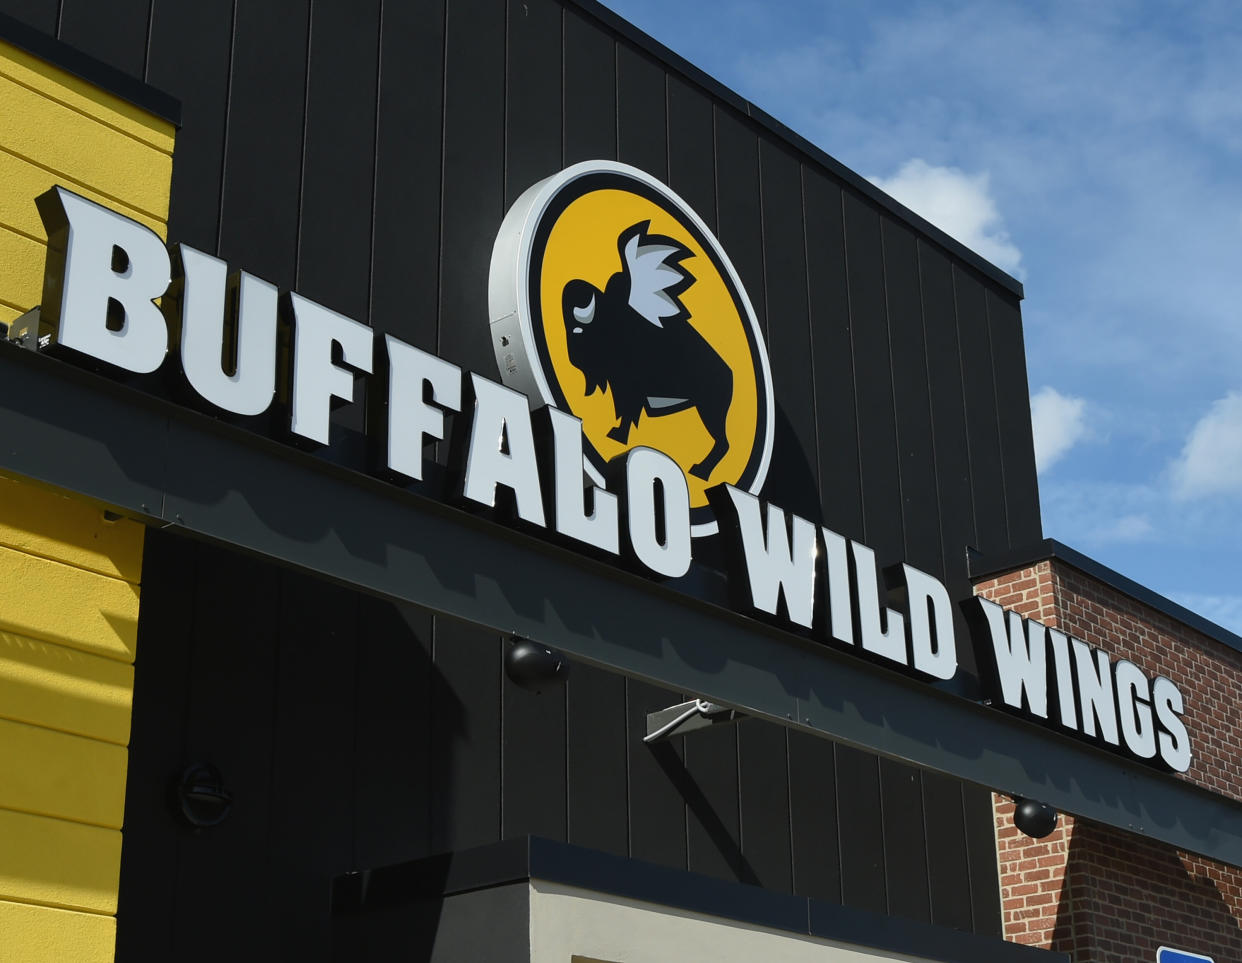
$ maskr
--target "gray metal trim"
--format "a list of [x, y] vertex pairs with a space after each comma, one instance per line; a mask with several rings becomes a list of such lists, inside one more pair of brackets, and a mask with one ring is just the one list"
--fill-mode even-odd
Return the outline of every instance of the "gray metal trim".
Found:
[[5, 427], [0, 469], [73, 492], [144, 520], [237, 547], [349, 585], [546, 643], [576, 658], [907, 762], [1168, 843], [1234, 866], [1242, 866], [1242, 805], [1177, 779], [858, 659], [516, 531], [491, 523], [130, 389], [44, 355], [0, 346], [0, 372], [7, 389], [0, 403]]

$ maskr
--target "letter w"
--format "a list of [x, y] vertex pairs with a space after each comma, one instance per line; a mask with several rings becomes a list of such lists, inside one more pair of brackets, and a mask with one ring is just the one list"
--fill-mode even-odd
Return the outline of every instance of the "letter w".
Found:
[[1045, 627], [1036, 620], [1025, 620], [1016, 612], [1004, 610], [1000, 605], [977, 596], [974, 600], [986, 617], [992, 644], [993, 664], [1004, 702], [1013, 708], [1022, 709], [1024, 693], [1031, 713], [1042, 718], [1048, 717], [1047, 652]]
[[771, 504], [766, 505], [766, 532], [759, 499], [729, 486], [728, 490], [736, 515], [748, 577], [751, 603], [755, 609], [777, 616], [779, 595], [783, 592], [790, 621], [809, 628], [813, 621], [816, 548], [816, 527], [810, 522], [792, 514], [792, 545], [785, 514], [781, 509]]

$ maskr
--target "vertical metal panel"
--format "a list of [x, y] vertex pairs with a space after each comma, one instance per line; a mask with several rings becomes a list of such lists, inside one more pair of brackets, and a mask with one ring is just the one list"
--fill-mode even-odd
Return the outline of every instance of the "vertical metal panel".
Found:
[[563, 39], [563, 87], [564, 162], [566, 166], [588, 159], [615, 159], [617, 155], [616, 86], [616, 44], [611, 34], [603, 30], [577, 9], [570, 7], [564, 10]]
[[362, 595], [358, 600], [356, 737], [353, 758], [353, 867], [369, 867], [429, 856], [430, 804], [442, 780], [432, 765], [431, 734], [432, 665], [431, 660], [432, 615], [424, 610]]
[[278, 592], [278, 620], [275, 636], [278, 671], [274, 690], [275, 720], [270, 807], [270, 859], [281, 868], [282, 884], [267, 890], [268, 920], [275, 927], [279, 954], [287, 958], [315, 959], [331, 941], [331, 920], [326, 914], [307, 911], [324, 900], [324, 877], [353, 869], [353, 781], [356, 714], [358, 594], [300, 573], [281, 571]]
[[618, 160], [643, 169], [664, 181], [668, 178], [665, 89], [665, 71], [647, 56], [626, 44], [619, 44], [616, 51], [616, 92], [618, 147]]
[[931, 918], [927, 848], [927, 832], [924, 821], [920, 771], [913, 767], [886, 759], [880, 759], [880, 774], [883, 799], [883, 820], [885, 875], [888, 898], [887, 910], [892, 915], [929, 922]]
[[[219, 832], [194, 834], [181, 830], [175, 837], [178, 852], [176, 876], [171, 880], [146, 877], [146, 887], [169, 885], [177, 891], [173, 958], [227, 956], [236, 949], [236, 933], [249, 933], [248, 946], [260, 956], [278, 957], [282, 950], [274, 921], [271, 884], [262, 873], [238, 873], [238, 867], [253, 865], [257, 853], [271, 859], [273, 821], [286, 816], [274, 807], [272, 768], [275, 749], [279, 572], [271, 566], [222, 550], [190, 545], [197, 554], [190, 681], [185, 700], [186, 732], [184, 762], [215, 764], [234, 797], [234, 808]], [[130, 791], [165, 794], [172, 773], [147, 770]]]
[[847, 190], [843, 198], [850, 314], [853, 336], [854, 365], [865, 540], [875, 551], [881, 567], [900, 559], [903, 542], [896, 436], [884, 276], [884, 267], [879, 214], [870, 204]]
[[223, 181], [219, 255], [235, 266], [286, 288], [295, 284], [307, 52], [308, 5], [298, 0], [277, 0], [269, 4], [237, 4], [232, 50], [232, 69], [226, 137], [225, 173]]
[[841, 867], [838, 831], [838, 793], [834, 744], [801, 731], [789, 730], [788, 755], [790, 798], [790, 828], [794, 892], [815, 899], [841, 903]]
[[417, 4], [385, 4], [383, 10], [377, 114], [373, 249], [371, 267], [370, 324], [425, 350], [435, 350], [439, 301], [438, 285], [441, 229], [441, 150], [445, 14], [443, 0], [425, 0]]
[[712, 231], [717, 230], [717, 214], [715, 153], [713, 149], [714, 121], [712, 101], [702, 92], [679, 77], [669, 76], [667, 89], [668, 131], [668, 184], [699, 213]]
[[297, 288], [303, 295], [347, 316], [366, 320], [368, 311], [372, 229], [372, 205], [380, 0], [354, 0], [349, 5], [319, 4], [312, 5], [299, 225]]
[[152, 0], [112, 0], [108, 3], [102, 3], [97, 0], [61, 0], [59, 19], [59, 39], [96, 58], [136, 77], [144, 76], [147, 52], [147, 32]]
[[190, 657], [196, 579], [194, 565], [181, 540], [149, 530], [144, 543], [144, 600], [139, 613], [139, 638], [159, 640], [158, 644], [144, 645], [135, 667], [136, 694], [132, 716], [117, 929], [117, 959], [173, 959], [174, 926], [178, 889], [170, 883], [176, 878], [177, 850], [176, 827], [163, 782], [186, 766], [184, 747], [186, 716], [184, 704], [189, 683]]
[[997, 412], [1001, 438], [1009, 541], [1012, 548], [1032, 544], [1042, 538], [1042, 530], [1031, 426], [1030, 401], [1026, 360], [1020, 316], [1017, 304], [1010, 296], [987, 288], [987, 309], [992, 350]]
[[629, 855], [629, 790], [627, 774], [628, 735], [626, 725], [625, 678], [584, 664], [575, 665], [566, 686], [567, 710], [566, 739], [567, 801], [568, 842], [621, 856]]
[[846, 259], [841, 187], [820, 171], [803, 166], [805, 209], [804, 223], [817, 419], [822, 518], [833, 530], [852, 538], [863, 538], [862, 495], [853, 350], [853, 328], [846, 272]]
[[883, 805], [880, 786], [878, 758], [871, 754], [839, 744], [836, 748], [836, 774], [839, 845], [841, 856], [841, 901], [844, 905], [884, 913], [887, 909], [883, 824]]
[[529, 186], [559, 170], [562, 162], [562, 6], [554, 0], [509, 0], [507, 7], [505, 182], [505, 206], [510, 205]]
[[49, 35], [55, 35], [56, 27], [60, 6], [60, 0], [4, 0], [2, 12]]
[[925, 770], [922, 775], [923, 813], [927, 831], [927, 856], [929, 887], [931, 896], [931, 921], [936, 924], [969, 931], [972, 927], [971, 882], [965, 843], [965, 818], [962, 796], [962, 785], [958, 780]]
[[926, 571], [935, 572], [941, 567], [942, 552], [928, 379], [928, 367], [924, 331], [924, 320], [920, 294], [916, 239], [910, 231], [888, 218], [882, 218], [885, 267], [885, 283], [891, 334], [892, 372], [905, 541], [904, 557], [912, 564]]
[[964, 819], [966, 834], [966, 850], [970, 874], [970, 890], [972, 905], [972, 928], [977, 934], [1003, 936], [1000, 892], [997, 864], [994, 820], [991, 791], [978, 786], [963, 784]]
[[228, 103], [230, 62], [227, 53], [232, 44], [233, 4], [230, 0], [203, 0], [189, 4], [179, 0], [154, 0], [152, 8], [151, 41], [147, 79], [152, 85], [177, 97], [182, 102], [183, 126], [177, 131], [169, 219], [169, 238], [212, 254], [216, 253], [220, 210], [220, 194]]
[[437, 615], [433, 629], [435, 670], [431, 706], [432, 769], [442, 780], [432, 798], [431, 851], [438, 852], [467, 848], [499, 840], [501, 823], [500, 747], [501, 715], [501, 639], [491, 632]]
[[653, 746], [644, 745], [642, 739], [646, 732], [646, 714], [682, 701], [679, 693], [631, 679], [626, 681], [630, 838], [630, 857], [682, 869], [687, 867], [687, 808], [685, 798], [673, 780], [686, 770], [681, 756], [683, 739], [679, 737]]
[[789, 775], [788, 730], [767, 721], [753, 720], [738, 727], [738, 745], [740, 836], [742, 855], [757, 884], [769, 889], [785, 892], [793, 891], [791, 839], [788, 819], [781, 816], [790, 812], [792, 794]]
[[760, 140], [761, 187], [763, 211], [762, 232], [765, 296], [764, 315], [767, 319], [767, 338], [776, 402], [776, 423], [773, 458], [765, 488], [772, 491], [772, 499], [788, 511], [816, 521], [820, 520], [820, 483], [811, 336], [806, 277], [807, 269], [803, 230], [803, 202], [799, 159], [766, 138]]
[[955, 265], [953, 271], [969, 450], [969, 459], [975, 518], [976, 548], [986, 553], [1000, 551], [1008, 547], [1004, 481], [1002, 463], [985, 289], [973, 272]]
[[487, 283], [494, 231], [478, 229], [483, 224], [499, 226], [504, 210], [505, 9], [502, 4], [480, 0], [461, 0], [448, 5], [446, 19], [442, 202], [442, 241], [440, 267], [439, 354], [454, 363], [478, 372], [495, 371], [488, 327]]

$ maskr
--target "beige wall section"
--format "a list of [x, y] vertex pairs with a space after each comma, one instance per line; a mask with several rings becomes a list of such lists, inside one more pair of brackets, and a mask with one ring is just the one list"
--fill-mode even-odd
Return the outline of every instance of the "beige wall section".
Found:
[[[96, 963], [114, 958], [117, 900], [144, 529], [136, 522], [108, 517], [100, 508], [18, 479], [0, 477], [0, 963]], [[0, 41], [0, 322], [7, 322], [36, 305], [41, 297], [46, 241], [34, 198], [58, 184], [128, 215], [165, 236], [175, 130], [172, 125]]]
[[618, 963], [661, 963], [708, 960], [714, 963], [754, 963], [761, 960], [794, 963], [928, 963], [924, 958], [883, 953], [838, 943], [649, 904], [539, 880], [531, 880], [530, 915], [531, 963], [568, 963], [574, 957]]

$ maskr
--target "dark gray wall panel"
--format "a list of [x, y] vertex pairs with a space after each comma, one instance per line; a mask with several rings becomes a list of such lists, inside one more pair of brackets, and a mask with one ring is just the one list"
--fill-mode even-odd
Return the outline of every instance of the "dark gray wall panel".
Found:
[[[432, 616], [424, 610], [365, 596], [358, 599], [357, 664], [355, 742], [352, 767], [354, 802], [352, 867], [373, 866], [430, 855], [430, 801], [444, 780], [440, 771], [432, 766]], [[445, 714], [452, 721], [455, 707], [449, 704]]]
[[302, 294], [344, 315], [366, 320], [369, 308], [375, 127], [380, 0], [353, 0], [348, 4], [312, 4], [298, 247], [297, 287]]
[[76, 48], [135, 77], [143, 77], [147, 56], [148, 26], [152, 0], [113, 0], [107, 4], [95, 0], [61, 0], [59, 16], [59, 38]]
[[776, 399], [774, 451], [765, 490], [770, 491], [772, 500], [801, 517], [820, 520], [820, 475], [808, 291], [800, 160], [766, 138], [760, 140], [762, 223], [758, 236], [762, 239], [765, 301], [761, 316], [767, 318], [766, 335]]
[[626, 680], [621, 676], [584, 664], [577, 664], [566, 684], [567, 715], [566, 726], [567, 842], [622, 856], [629, 854], [629, 822], [626, 707]]
[[[370, 323], [424, 350], [436, 349], [439, 288], [441, 189], [441, 150], [444, 42], [444, 0], [425, 0], [417, 4], [385, 4], [383, 11], [375, 157], [374, 234], [371, 273]], [[412, 275], [421, 278], [420, 283], [410, 283]]]
[[853, 345], [854, 334], [847, 280], [842, 188], [820, 172], [803, 166], [803, 180], [805, 211], [804, 224], [808, 272], [807, 279], [817, 411], [819, 465], [822, 518], [829, 527], [845, 536], [861, 540], [864, 534]]
[[[203, 0], [189, 4], [179, 0], [155, 0], [152, 6], [150, 51], [147, 72], [148, 83], [177, 97], [182, 103], [183, 127], [177, 132], [169, 218], [169, 238], [214, 255], [219, 244], [220, 194], [230, 82], [230, 60], [219, 51], [232, 49], [235, 5], [229, 0]], [[193, 44], [184, 43], [187, 36], [196, 38]]]
[[442, 241], [440, 267], [439, 352], [451, 361], [479, 372], [495, 372], [488, 328], [487, 279], [495, 228], [479, 231], [478, 224], [499, 225], [504, 212], [504, 138], [506, 14], [503, 4], [482, 0], [450, 3], [446, 19], [442, 196]]
[[811, 898], [841, 903], [841, 854], [838, 836], [838, 789], [836, 781], [836, 745], [797, 730], [789, 730], [788, 753], [793, 891]]
[[1008, 546], [1004, 478], [992, 361], [991, 339], [987, 314], [986, 291], [975, 275], [966, 269], [955, 266], [953, 271], [967, 426], [969, 458], [975, 517], [976, 548], [985, 553], [1001, 551]]
[[1035, 543], [1042, 536], [1035, 462], [1030, 422], [1030, 400], [1023, 336], [1018, 305], [1012, 297], [988, 288], [987, 307], [997, 401], [997, 410], [1004, 470], [1008, 532], [1011, 546], [1016, 547]]
[[683, 738], [679, 737], [651, 746], [643, 743], [647, 714], [683, 701], [679, 693], [632, 679], [626, 681], [627, 735], [630, 825], [630, 857], [685, 870], [687, 866], [687, 793], [682, 791], [686, 783], [683, 755]]
[[931, 922], [927, 844], [927, 831], [924, 820], [921, 773], [913, 767], [886, 759], [880, 759], [880, 773], [882, 794], [885, 871], [888, 895], [887, 911], [894, 916]]
[[55, 35], [61, 6], [61, 0], [8, 0], [2, 5], [4, 13], [48, 35]]
[[431, 739], [432, 768], [442, 778], [432, 798], [430, 851], [443, 852], [498, 841], [501, 831], [500, 791], [501, 665], [502, 641], [494, 633], [444, 617], [437, 617], [434, 630], [434, 678], [431, 703], [432, 716]]
[[668, 170], [666, 129], [665, 72], [655, 61], [627, 44], [619, 44], [616, 51], [616, 99], [618, 142], [618, 160], [642, 169], [667, 182]]
[[903, 546], [899, 468], [898, 464], [882, 242], [878, 210], [848, 190], [843, 197], [848, 290], [853, 343], [860, 465], [865, 541], [876, 550], [877, 562], [882, 567], [900, 560]]
[[[171, 959], [178, 888], [167, 883], [176, 878], [178, 823], [164, 793], [146, 790], [152, 775], [170, 779], [188, 765], [184, 745], [186, 720], [185, 701], [189, 683], [192, 619], [185, 616], [195, 611], [196, 571], [193, 562], [184, 565], [177, 555], [181, 541], [154, 531], [145, 538], [142, 581], [145, 598], [139, 612], [139, 634], [142, 639], [159, 639], [161, 644], [145, 646], [135, 668], [135, 689], [141, 695], [134, 703], [128, 761], [138, 789], [126, 793], [124, 820], [124, 857], [119, 885], [117, 956], [118, 960]], [[152, 885], [152, 880], [164, 880], [164, 885]]]
[[590, 159], [615, 159], [617, 155], [616, 86], [616, 44], [611, 34], [598, 28], [592, 19], [572, 7], [567, 7], [564, 12], [563, 36], [564, 114], [564, 163], [568, 165]]
[[888, 218], [881, 219], [884, 250], [886, 298], [890, 323], [894, 409], [896, 416], [905, 560], [926, 571], [936, 572], [941, 566], [942, 552], [939, 511], [936, 501], [936, 468], [929, 396], [928, 366], [920, 290], [916, 240], [912, 232]]
[[924, 821], [927, 828], [927, 849], [928, 875], [931, 904], [931, 921], [936, 924], [968, 931], [972, 929], [973, 913], [968, 855], [962, 841], [965, 837], [965, 815], [962, 796], [963, 786], [958, 781], [926, 770], [922, 775]]
[[222, 193], [219, 256], [236, 266], [283, 287], [293, 286], [297, 273], [297, 245], [301, 187], [309, 6], [297, 0], [279, 0], [268, 4], [238, 4], [234, 28], [224, 175]]

